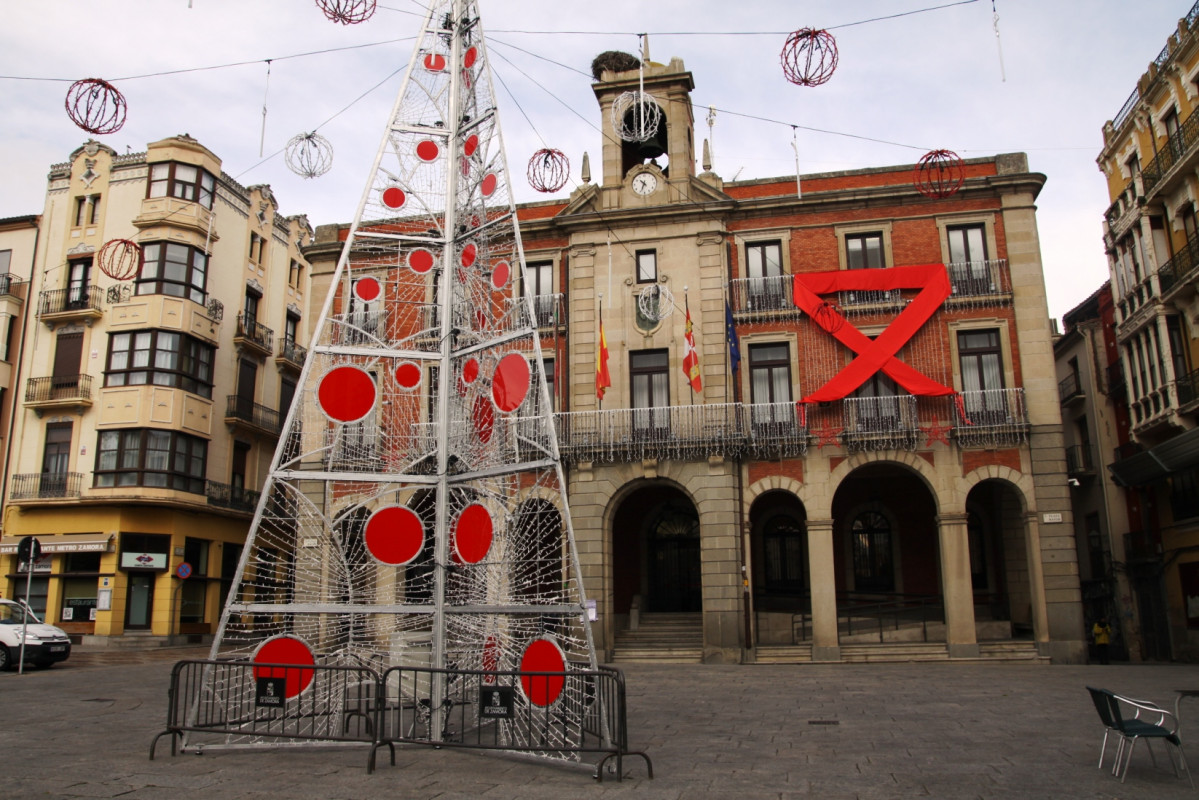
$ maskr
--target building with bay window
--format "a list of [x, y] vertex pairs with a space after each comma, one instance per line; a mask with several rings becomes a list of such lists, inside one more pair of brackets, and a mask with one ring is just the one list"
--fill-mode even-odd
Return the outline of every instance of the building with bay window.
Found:
[[[163, 643], [185, 637], [197, 640], [213, 633], [303, 364], [308, 327], [309, 269], [301, 250], [313, 234], [304, 215], [284, 216], [268, 185], [244, 187], [222, 171], [220, 159], [200, 143], [182, 134], [151, 143], [143, 153], [123, 155], [91, 140], [51, 169], [25, 301], [29, 305], [16, 380], [0, 554], [0, 589], [6, 597], [24, 597], [27, 576], [14, 555], [21, 536], [37, 535], [44, 555], [35, 565], [28, 600], [34, 610], [87, 644]], [[113, 254], [122, 239], [141, 249]]]
[[1128, 517], [1113, 521], [1113, 553], [1123, 553], [1114, 566], [1129, 592], [1123, 603], [1145, 659], [1199, 659], [1199, 435], [1199, 224], [1199, 6], [1197, 2], [1181, 19], [1115, 116], [1103, 126], [1104, 145], [1096, 161], [1107, 180], [1110, 205], [1104, 217], [1104, 239], [1109, 261], [1117, 349], [1110, 383], [1119, 387], [1128, 412], [1128, 426], [1121, 447], [1104, 458], [1114, 480], [1128, 491]]
[[[960, 192], [932, 200], [916, 191], [911, 164], [802, 176], [802, 198], [794, 176], [725, 182], [706, 157], [697, 170], [690, 73], [677, 59], [645, 65], [644, 88], [664, 112], [660, 128], [647, 142], [622, 142], [611, 119], [616, 97], [640, 87], [638, 72], [603, 72], [593, 85], [604, 132], [600, 181], [593, 184], [588, 166], [571, 196], [518, 207], [526, 270], [509, 291], [533, 296], [583, 579], [598, 611], [596, 642], [605, 659], [656, 658], [713, 662], [948, 659], [1083, 660], [1086, 648], [1056, 380], [1034, 205], [1045, 180], [1020, 153], [967, 160]], [[309, 316], [315, 316], [348, 232], [345, 224], [321, 226], [305, 253], [314, 271]], [[699, 358], [698, 380], [684, 367], [689, 329]], [[531, 400], [516, 416], [547, 413]], [[357, 299], [335, 298], [337, 314]]]

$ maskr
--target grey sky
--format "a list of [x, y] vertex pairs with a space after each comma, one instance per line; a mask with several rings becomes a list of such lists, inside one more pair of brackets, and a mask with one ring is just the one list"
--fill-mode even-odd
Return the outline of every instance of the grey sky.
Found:
[[[1104, 121], [1113, 117], [1191, 4], [1190, 0], [996, 0], [1006, 81], [1002, 80], [990, 0], [858, 25], [848, 23], [945, 4], [954, 0], [604, 0], [479, 0], [489, 44], [514, 192], [519, 201], [549, 199], [528, 187], [523, 175], [531, 152], [546, 145], [566, 152], [576, 182], [584, 150], [592, 154], [593, 178], [599, 180], [599, 117], [587, 74], [592, 57], [605, 50], [637, 51], [639, 32], [648, 32], [653, 61], [681, 57], [694, 75], [697, 144], [708, 136], [707, 107], [718, 109], [712, 139], [716, 171], [727, 180], [794, 174], [793, 124], [888, 142], [797, 129], [803, 173], [915, 162], [927, 150], [946, 147], [967, 158], [1021, 150], [1048, 180], [1037, 205], [1051, 316], [1059, 317], [1107, 279], [1100, 218], [1108, 205], [1104, 181], [1095, 164]], [[351, 219], [411, 51], [422, 6], [414, 0], [383, 0], [372, 21], [345, 27], [325, 20], [311, 0], [190, 0], [123, 0], [0, 0], [0, 97], [6, 112], [0, 123], [0, 217], [37, 213], [43, 208], [46, 171], [89, 138], [65, 114], [63, 102], [69, 81], [90, 76], [115, 81], [129, 102], [128, 122], [120, 132], [98, 139], [122, 152], [176, 133], [189, 132], [223, 159], [224, 169], [244, 184], [270, 183], [285, 214], [306, 213], [314, 225]], [[821, 87], [799, 88], [784, 80], [778, 60], [786, 32], [804, 27], [830, 27], [837, 40], [841, 60], [833, 79]], [[291, 136], [318, 127], [336, 148], [333, 171], [308, 181], [289, 173], [279, 152]], [[134, 79], [139, 75], [236, 63], [247, 65]], [[392, 43], [298, 58], [284, 56], [380, 42]], [[268, 106], [264, 159], [258, 158], [264, 95]]]

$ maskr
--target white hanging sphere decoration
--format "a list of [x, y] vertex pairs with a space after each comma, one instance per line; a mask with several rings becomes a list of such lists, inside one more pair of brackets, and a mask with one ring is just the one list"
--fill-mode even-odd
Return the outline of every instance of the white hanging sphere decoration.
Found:
[[305, 178], [315, 178], [328, 172], [332, 165], [333, 149], [329, 141], [314, 132], [297, 135], [290, 140], [285, 149], [285, 161], [290, 170]]
[[643, 142], [655, 136], [661, 123], [662, 110], [655, 100], [643, 91], [629, 91], [618, 96], [612, 106], [612, 126], [622, 140], [630, 142]]
[[668, 317], [673, 313], [674, 307], [673, 295], [666, 286], [655, 283], [643, 288], [638, 297], [638, 308], [641, 316], [648, 320], [659, 321]]

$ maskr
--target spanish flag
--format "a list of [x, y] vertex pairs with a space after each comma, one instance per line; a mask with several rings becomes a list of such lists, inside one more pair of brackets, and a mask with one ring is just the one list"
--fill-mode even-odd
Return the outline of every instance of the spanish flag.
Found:
[[682, 368], [694, 392], [702, 392], [702, 381], [698, 353], [696, 349], [692, 322], [688, 308], [686, 313], [685, 336], [685, 353], [682, 363]]
[[602, 401], [607, 387], [611, 386], [611, 380], [608, 365], [608, 350], [601, 316], [599, 330], [599, 345], [597, 350], [595, 383], [596, 387], [596, 397]]

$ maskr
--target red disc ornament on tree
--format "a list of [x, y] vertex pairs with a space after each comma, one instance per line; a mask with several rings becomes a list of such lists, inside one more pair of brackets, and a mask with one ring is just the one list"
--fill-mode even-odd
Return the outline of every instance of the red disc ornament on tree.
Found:
[[554, 149], [541, 149], [534, 153], [528, 164], [527, 174], [530, 185], [539, 192], [548, 193], [556, 192], [567, 183], [569, 171], [569, 160], [561, 151]]
[[956, 193], [960, 188], [964, 180], [964, 166], [961, 158], [954, 152], [942, 149], [931, 151], [923, 156], [917, 164], [914, 173], [914, 183], [917, 190], [923, 195], [932, 199], [943, 199]]
[[73, 122], [85, 131], [100, 135], [115, 133], [123, 127], [126, 119], [126, 101], [122, 94], [111, 84], [101, 79], [86, 79], [74, 82], [68, 89], [65, 102], [66, 111]]
[[364, 22], [372, 17], [376, 10], [376, 0], [316, 0], [316, 4], [329, 20], [347, 25]]
[[789, 34], [780, 56], [784, 75], [791, 83], [802, 86], [815, 86], [823, 84], [830, 79], [838, 64], [838, 51], [834, 37], [825, 30], [805, 28]]
[[118, 281], [126, 281], [138, 275], [144, 262], [144, 253], [138, 244], [130, 240], [124, 239], [113, 239], [105, 243], [100, 249], [96, 257], [98, 268], [107, 276]]

